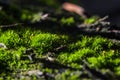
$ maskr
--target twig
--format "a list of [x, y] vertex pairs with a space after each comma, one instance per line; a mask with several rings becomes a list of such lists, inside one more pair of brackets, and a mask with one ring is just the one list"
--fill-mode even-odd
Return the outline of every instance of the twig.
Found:
[[[29, 23], [18, 23], [6, 25], [0, 25], [0, 28], [9, 27], [13, 27], [23, 25], [30, 24], [34, 24], [31, 22]], [[40, 14], [41, 18], [40, 20], [45, 20], [50, 18], [48, 16], [50, 15], [47, 13], [45, 14]]]
[[8, 27], [12, 27], [15, 26], [13, 27], [25, 24], [23, 23], [16, 23], [14, 24], [4, 25], [0, 25], [0, 28]]
[[100, 26], [98, 25], [103, 26], [110, 25], [110, 22], [104, 21], [109, 17], [107, 16], [104, 17], [99, 19], [94, 23], [92, 24], [84, 24], [78, 25], [79, 28], [84, 27], [89, 27]]

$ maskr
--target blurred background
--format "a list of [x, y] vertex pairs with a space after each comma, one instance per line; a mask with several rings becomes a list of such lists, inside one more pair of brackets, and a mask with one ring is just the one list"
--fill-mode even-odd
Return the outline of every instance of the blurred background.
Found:
[[35, 1], [31, 0], [0, 0], [0, 2], [1, 4], [14, 5], [22, 9], [30, 10], [33, 11], [37, 12], [38, 11], [55, 12], [60, 10], [61, 8], [62, 10], [61, 6], [65, 1], [76, 4], [84, 8], [87, 13], [92, 16], [92, 15], [96, 15], [102, 17], [108, 15], [109, 17], [108, 21], [109, 21], [113, 24], [117, 24], [119, 27], [120, 23], [120, 0], [33, 0]]

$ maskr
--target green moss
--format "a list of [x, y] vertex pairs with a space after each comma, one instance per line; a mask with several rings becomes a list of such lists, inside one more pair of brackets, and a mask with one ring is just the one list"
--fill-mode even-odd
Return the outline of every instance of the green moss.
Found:
[[55, 48], [61, 46], [59, 45], [63, 45], [67, 43], [68, 37], [66, 36], [60, 36], [55, 34], [45, 33], [41, 33], [39, 34], [38, 34], [32, 37], [31, 40], [31, 47], [32, 47], [38, 50], [39, 53], [44, 53], [48, 51], [50, 51]]
[[[83, 60], [87, 61], [90, 68], [99, 69], [100, 71], [105, 70], [102, 72], [106, 72], [107, 69], [112, 70], [115, 75], [119, 78], [120, 74], [120, 66], [119, 68], [120, 62], [120, 49], [119, 51], [120, 44], [111, 42], [111, 41], [105, 38], [98, 36], [92, 36], [90, 37], [85, 35], [81, 35], [80, 33], [73, 31], [75, 33], [70, 32], [68, 26], [71, 26], [71, 25], [76, 23], [76, 19], [75, 21], [74, 17], [75, 16], [71, 17], [59, 19], [60, 22], [57, 22], [57, 17], [52, 17], [56, 20], [52, 23], [51, 19], [39, 22], [41, 23], [39, 24], [34, 25], [36, 26], [30, 25], [27, 26], [25, 25], [14, 27], [1, 28], [0, 31], [0, 43], [6, 44], [7, 48], [8, 49], [1, 48], [0, 46], [0, 79], [6, 80], [11, 80], [24, 79], [22, 80], [30, 79], [34, 80], [41, 79], [45, 79], [44, 76], [37, 76], [34, 74], [30, 76], [29, 76], [28, 72], [31, 70], [38, 70], [45, 75], [47, 75], [48, 79], [49, 80], [80, 80], [78, 79], [84, 80], [88, 80], [92, 78], [90, 77], [86, 78], [80, 76], [86, 76], [87, 72], [88, 71], [83, 71]], [[8, 11], [4, 10], [0, 12], [1, 17], [0, 24], [7, 24], [19, 21], [26, 21], [31, 22], [31, 20], [34, 16], [34, 14], [25, 9], [25, 10], [20, 11], [17, 15], [12, 14], [12, 13], [12, 9], [15, 13], [15, 11], [18, 11], [21, 9], [15, 10], [11, 8], [7, 10]], [[50, 56], [47, 56], [48, 52], [52, 54], [52, 53], [56, 55], [54, 57], [56, 61], [52, 60], [54, 61], [49, 60]], [[84, 22], [88, 24], [94, 23], [96, 19], [92, 18], [89, 19]], [[27, 53], [24, 53], [31, 48], [31, 52]], [[52, 4], [55, 2], [49, 2], [45, 4]], [[40, 17], [40, 16], [37, 15], [38, 21]], [[32, 60], [29, 59], [31, 58], [27, 56], [31, 56]], [[10, 16], [6, 14], [10, 13]], [[9, 12], [10, 9], [11, 11], [11, 12]], [[18, 76], [21, 75], [22, 77]], [[73, 29], [72, 27], [70, 28]]]

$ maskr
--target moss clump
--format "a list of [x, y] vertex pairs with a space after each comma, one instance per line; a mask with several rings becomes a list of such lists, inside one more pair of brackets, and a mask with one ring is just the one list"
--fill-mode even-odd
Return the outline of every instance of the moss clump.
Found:
[[53, 51], [51, 50], [53, 49], [60, 46], [61, 45], [63, 45], [67, 43], [68, 37], [66, 36], [59, 35], [47, 33], [41, 33], [36, 35], [31, 38], [31, 47], [32, 47], [38, 50], [39, 53], [44, 53], [49, 51]]

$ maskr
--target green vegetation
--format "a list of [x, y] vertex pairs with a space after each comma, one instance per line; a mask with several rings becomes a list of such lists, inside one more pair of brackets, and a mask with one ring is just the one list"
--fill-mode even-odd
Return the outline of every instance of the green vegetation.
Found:
[[[70, 36], [65, 35], [53, 34], [47, 32], [47, 33], [42, 31], [31, 28], [27, 28], [23, 29], [23, 26], [21, 29], [13, 30], [7, 30], [3, 31], [1, 28], [0, 34], [1, 32], [0, 41], [0, 42], [5, 44], [7, 47], [7, 49], [1, 48], [0, 51], [0, 61], [1, 65], [0, 69], [1, 73], [1, 77], [2, 79], [4, 75], [5, 78], [14, 78], [15, 75], [17, 79], [18, 78], [21, 76], [17, 77], [19, 70], [21, 75], [27, 75], [29, 70], [36, 70], [36, 69], [44, 72], [48, 72], [50, 74], [55, 74], [53, 75], [57, 78], [56, 79], [70, 80], [74, 80], [78, 79], [79, 80], [80, 73], [79, 70], [82, 69], [82, 59], [86, 59], [90, 65], [90, 67], [102, 70], [105, 69], [109, 69], [115, 72], [117, 76], [118, 74], [119, 76], [119, 66], [120, 62], [119, 59], [120, 53], [119, 49], [113, 49], [113, 47], [119, 47], [120, 44], [117, 44], [117, 45], [106, 39], [99, 36], [95, 37], [82, 36], [78, 38], [79, 39], [75, 42], [71, 42], [74, 41], [69, 39], [71, 39]], [[56, 56], [55, 59], [56, 59], [55, 63], [59, 63], [63, 65], [69, 66], [75, 68], [76, 70], [74, 71], [70, 69], [69, 68], [62, 72], [61, 74], [59, 73], [60, 69], [53, 69], [49, 68], [50, 65], [46, 65], [48, 66], [48, 68], [44, 68], [41, 66], [39, 66], [43, 64], [42, 63], [41, 61], [34, 60], [35, 63], [31, 64], [31, 62], [27, 56], [29, 54], [25, 54], [24, 51], [28, 48], [32, 48], [34, 51], [36, 55], [36, 58], [42, 59], [48, 52], [52, 51], [54, 52]], [[59, 50], [56, 52], [52, 50], [62, 45], [66, 45], [66, 47], [64, 50], [60, 51]], [[32, 77], [31, 75], [31, 78], [35, 78], [37, 76]], [[25, 79], [28, 77], [24, 77]], [[46, 64], [48, 63], [43, 63]], [[58, 66], [60, 65], [55, 65]]]
[[[58, 14], [57, 12], [58, 17], [53, 14], [52, 18], [50, 14], [50, 16], [48, 20], [41, 20], [41, 16], [34, 12], [30, 10], [22, 9], [16, 9], [16, 7], [12, 7], [9, 13], [13, 13], [12, 11], [18, 10], [18, 14], [11, 15], [9, 16], [7, 15], [8, 11], [6, 10], [1, 10], [0, 13], [0, 23], [2, 27], [1, 29], [0, 27], [0, 43], [2, 43], [8, 48], [0, 47], [0, 80], [33, 80], [93, 80], [96, 76], [98, 80], [99, 79], [103, 79], [103, 77], [101, 77], [97, 76], [100, 74], [104, 74], [105, 78], [106, 76], [108, 80], [120, 79], [120, 47], [120, 43], [115, 43], [107, 38], [105, 38], [99, 35], [94, 36], [84, 35], [86, 34], [81, 34], [79, 30], [75, 28], [77, 22], [88, 24], [94, 23], [97, 18], [98, 17], [92, 17], [87, 20], [84, 21], [80, 19], [76, 20], [76, 15], [72, 14], [71, 13], [68, 17], [64, 16], [64, 13], [60, 13]], [[25, 23], [22, 25], [13, 26], [9, 27], [10, 26], [6, 27], [2, 24], [10, 24], [16, 23], [23, 22]], [[95, 71], [93, 70], [101, 72], [98, 74], [91, 71]], [[49, 3], [49, 0], [48, 2], [49, 5], [53, 4], [53, 2]], [[60, 14], [63, 16], [59, 18]], [[19, 13], [19, 17], [15, 17], [18, 15]], [[27, 24], [27, 22], [29, 23], [31, 24]], [[37, 22], [36, 20], [37, 17]]]

